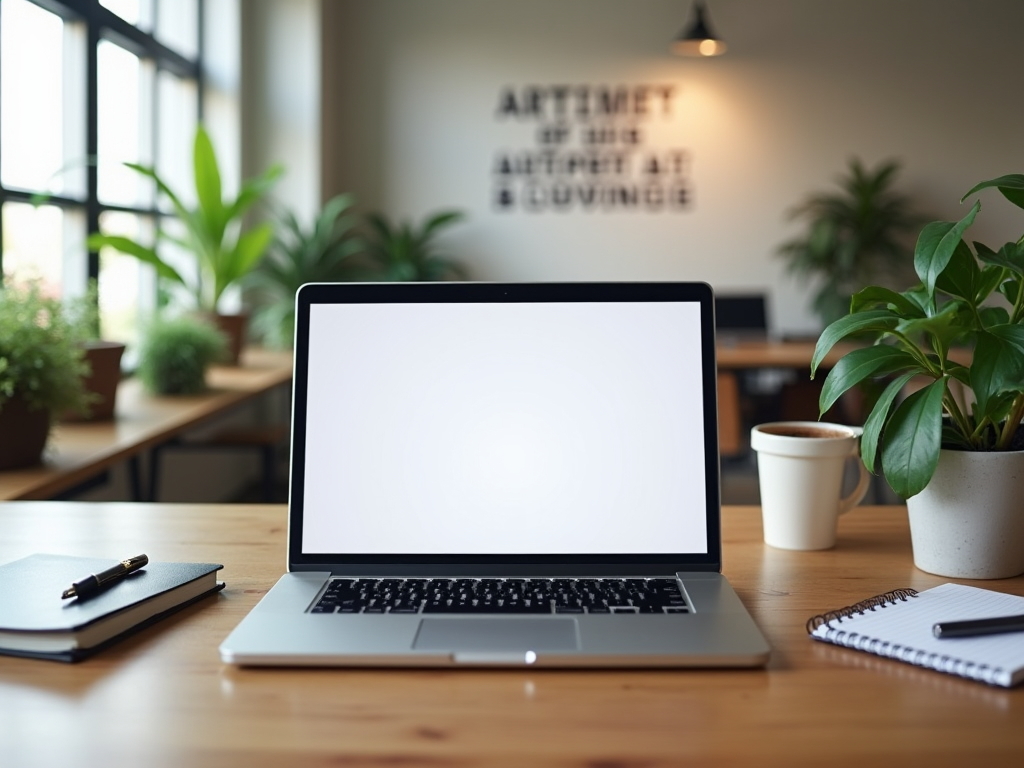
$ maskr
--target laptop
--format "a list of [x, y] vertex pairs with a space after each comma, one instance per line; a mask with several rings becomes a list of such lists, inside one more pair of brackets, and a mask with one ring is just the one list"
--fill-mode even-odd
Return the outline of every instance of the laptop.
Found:
[[714, 299], [709, 285], [694, 283], [466, 283], [309, 284], [297, 292], [287, 571], [219, 647], [224, 662], [252, 666], [751, 667], [766, 663], [770, 647], [721, 571], [720, 497], [717, 437]]

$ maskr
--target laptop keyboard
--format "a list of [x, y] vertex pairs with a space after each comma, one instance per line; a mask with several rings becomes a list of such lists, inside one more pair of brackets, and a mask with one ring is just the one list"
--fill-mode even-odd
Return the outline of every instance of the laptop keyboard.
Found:
[[595, 579], [523, 579], [352, 579], [338, 578], [330, 581], [326, 590], [311, 610], [312, 613], [424, 614], [438, 613], [479, 614], [651, 614], [684, 613], [689, 610], [676, 580], [667, 578]]

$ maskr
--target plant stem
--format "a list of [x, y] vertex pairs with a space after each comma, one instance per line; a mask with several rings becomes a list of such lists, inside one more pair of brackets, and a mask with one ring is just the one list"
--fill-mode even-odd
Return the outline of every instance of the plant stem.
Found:
[[967, 419], [949, 388], [948, 379], [946, 379], [943, 400], [944, 407], [951, 417], [956, 423], [959, 430], [965, 439], [973, 443], [972, 436], [972, 430]]
[[997, 442], [997, 449], [1002, 450], [1008, 449], [1020, 425], [1022, 418], [1024, 418], [1024, 394], [1018, 394], [1015, 399], [1009, 415], [1003, 426], [1002, 432]]
[[938, 379], [942, 377], [944, 372], [934, 367], [929, 359], [921, 351], [918, 345], [901, 332], [894, 329], [889, 332], [894, 336], [902, 343], [906, 351], [910, 353], [933, 378]]

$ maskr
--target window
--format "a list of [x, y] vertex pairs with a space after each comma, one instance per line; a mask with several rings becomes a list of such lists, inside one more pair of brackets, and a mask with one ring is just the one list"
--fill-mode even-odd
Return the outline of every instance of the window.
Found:
[[39, 279], [51, 296], [79, 296], [91, 280], [97, 280], [104, 337], [131, 343], [136, 341], [140, 322], [157, 303], [157, 283], [151, 267], [112, 251], [89, 255], [84, 244], [88, 232], [100, 230], [152, 239], [160, 216], [153, 184], [124, 166], [125, 161], [154, 166], [182, 191], [190, 187], [192, 137], [202, 114], [203, 75], [202, 36], [203, 0], [0, 0], [0, 271], [13, 280]]

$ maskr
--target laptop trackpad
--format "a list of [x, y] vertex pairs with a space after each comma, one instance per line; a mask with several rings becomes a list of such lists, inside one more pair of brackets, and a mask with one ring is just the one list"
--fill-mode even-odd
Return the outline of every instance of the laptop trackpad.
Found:
[[524, 618], [506, 619], [473, 617], [422, 619], [413, 646], [414, 650], [462, 653], [493, 653], [562, 652], [579, 650], [576, 620], [572, 619], [536, 619]]

